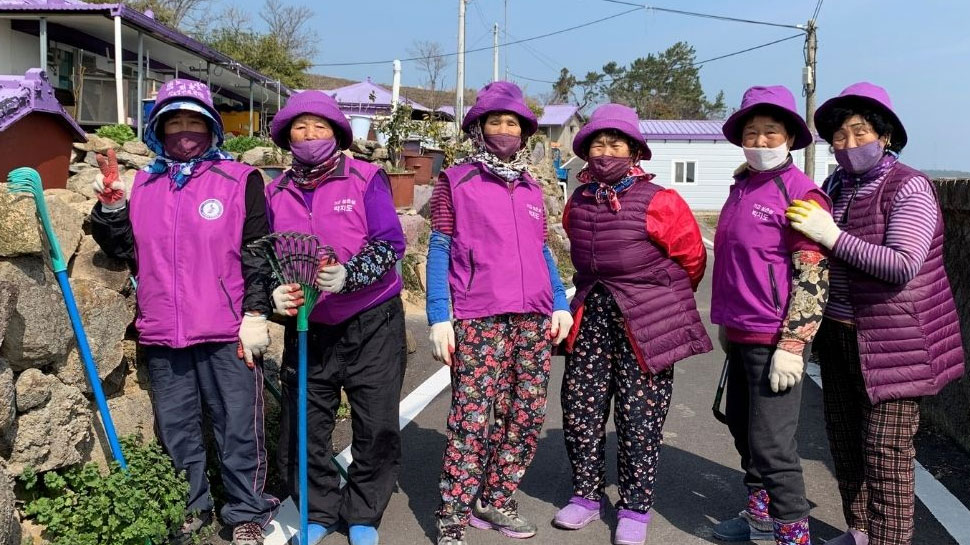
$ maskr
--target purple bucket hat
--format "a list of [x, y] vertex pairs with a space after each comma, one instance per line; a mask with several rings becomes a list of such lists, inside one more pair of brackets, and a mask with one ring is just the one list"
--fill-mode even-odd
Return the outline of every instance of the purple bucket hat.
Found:
[[837, 107], [850, 107], [854, 104], [861, 103], [876, 110], [882, 115], [889, 118], [894, 127], [892, 137], [893, 141], [898, 143], [901, 150], [907, 142], [908, 138], [904, 127], [893, 109], [889, 95], [884, 88], [868, 82], [860, 82], [851, 85], [843, 90], [839, 96], [829, 99], [818, 108], [814, 115], [815, 123], [820, 136], [831, 144], [833, 134], [837, 128], [829, 125], [827, 119], [831, 110]]
[[639, 118], [635, 110], [625, 105], [609, 103], [598, 107], [592, 114], [588, 122], [576, 135], [573, 142], [573, 152], [583, 160], [588, 160], [589, 142], [596, 133], [603, 130], [616, 130], [625, 135], [642, 148], [642, 160], [650, 160], [652, 153], [643, 135], [639, 129]]
[[727, 119], [722, 127], [722, 131], [728, 141], [740, 147], [742, 146], [742, 137], [743, 125], [752, 110], [758, 108], [770, 109], [771, 113], [789, 121], [796, 129], [792, 150], [803, 149], [813, 142], [814, 138], [806, 123], [797, 110], [794, 97], [790, 91], [784, 86], [754, 86], [745, 91], [740, 108]]
[[183, 79], [174, 79], [165, 83], [157, 92], [156, 99], [146, 122], [146, 129], [143, 134], [143, 140], [149, 148], [157, 154], [162, 154], [162, 138], [157, 134], [159, 118], [165, 113], [179, 109], [194, 111], [201, 114], [208, 119], [214, 136], [213, 145], [219, 148], [224, 142], [224, 130], [221, 116], [218, 111], [214, 108], [210, 90], [206, 84], [198, 81]]
[[309, 90], [300, 92], [290, 97], [285, 105], [275, 116], [271, 125], [271, 138], [276, 145], [285, 150], [290, 150], [289, 127], [294, 120], [301, 115], [308, 114], [319, 116], [331, 122], [340, 150], [349, 148], [353, 140], [352, 132], [349, 122], [346, 117], [341, 111], [335, 99], [323, 92], [315, 90]]
[[499, 112], [510, 112], [517, 115], [523, 123], [522, 137], [527, 138], [536, 132], [538, 128], [538, 120], [526, 103], [521, 89], [513, 83], [505, 81], [495, 81], [484, 86], [479, 92], [475, 103], [468, 111], [462, 123], [462, 130], [467, 133], [472, 125], [490, 113]]

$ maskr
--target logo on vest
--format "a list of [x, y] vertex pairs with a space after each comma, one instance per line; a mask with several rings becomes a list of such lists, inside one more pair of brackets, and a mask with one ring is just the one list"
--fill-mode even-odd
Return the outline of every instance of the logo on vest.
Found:
[[542, 208], [528, 203], [527, 207], [529, 215], [534, 219], [541, 220], [542, 216]]
[[207, 220], [215, 220], [221, 217], [224, 211], [224, 206], [218, 199], [206, 199], [199, 207], [199, 213], [201, 217]]
[[355, 199], [346, 198], [334, 201], [333, 206], [333, 212], [352, 212], [355, 205], [357, 204]]
[[775, 213], [774, 209], [767, 206], [756, 203], [753, 205], [752, 214], [753, 216], [763, 221], [769, 221], [772, 215], [776, 214]]

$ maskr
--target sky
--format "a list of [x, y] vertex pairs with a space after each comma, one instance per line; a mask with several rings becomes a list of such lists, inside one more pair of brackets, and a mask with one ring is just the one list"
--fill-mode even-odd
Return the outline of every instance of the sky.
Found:
[[[823, 0], [818, 19], [817, 105], [838, 94], [843, 88], [856, 81], [870, 81], [886, 88], [910, 138], [902, 159], [917, 168], [970, 170], [970, 154], [966, 147], [970, 116], [966, 101], [970, 94], [970, 3], [962, 0]], [[624, 65], [636, 58], [661, 51], [680, 40], [694, 46], [700, 61], [797, 34], [799, 30], [690, 17], [643, 9], [580, 29], [501, 49], [500, 76], [506, 72], [531, 96], [550, 92], [551, 85], [522, 78], [554, 81], [563, 66], [580, 77], [612, 60]], [[380, 61], [410, 57], [408, 50], [419, 40], [439, 42], [445, 52], [457, 51], [458, 0], [374, 0], [354, 2], [323, 0], [306, 4], [316, 11], [309, 25], [319, 39], [313, 73], [359, 80], [370, 77], [377, 82], [391, 82], [391, 62], [353, 66], [328, 66], [324, 64]], [[604, 0], [469, 0], [466, 10], [466, 48], [489, 47], [487, 51], [466, 54], [466, 87], [479, 89], [492, 78], [492, 23], [504, 28], [507, 3], [509, 41], [545, 34], [634, 9]], [[703, 65], [700, 71], [701, 82], [710, 99], [723, 89], [729, 109], [736, 108], [746, 87], [783, 84], [794, 92], [803, 115], [805, 106], [801, 91], [803, 39], [799, 38]], [[818, 0], [658, 0], [648, 5], [785, 24], [805, 24], [814, 11]], [[402, 84], [420, 86], [425, 78], [414, 62], [403, 63]], [[264, 0], [233, 0], [233, 4], [256, 14]], [[457, 70], [452, 56], [443, 87], [454, 88]]]

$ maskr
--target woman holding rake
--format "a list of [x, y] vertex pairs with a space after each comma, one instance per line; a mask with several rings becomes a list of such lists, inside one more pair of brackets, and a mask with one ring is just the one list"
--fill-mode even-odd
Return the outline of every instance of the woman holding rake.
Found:
[[[294, 165], [265, 188], [271, 231], [310, 233], [335, 250], [334, 261], [324, 260], [315, 278], [321, 296], [309, 316], [307, 428], [313, 432], [308, 439], [308, 492], [309, 544], [313, 544], [334, 531], [341, 519], [348, 525], [351, 545], [377, 545], [378, 527], [399, 473], [401, 453], [398, 406], [406, 359], [404, 315], [401, 299], [402, 280], [393, 267], [404, 254], [405, 240], [390, 194], [388, 178], [378, 166], [339, 153], [353, 142], [350, 126], [333, 98], [317, 90], [296, 93], [274, 119], [270, 132], [276, 145], [293, 153]], [[286, 329], [282, 372], [283, 392], [279, 462], [291, 495], [297, 498], [297, 332], [291, 320]], [[345, 391], [351, 406], [353, 462], [348, 469], [348, 485], [341, 489], [339, 476], [331, 461], [332, 435], [341, 389]], [[297, 284], [282, 284], [272, 292], [276, 312], [295, 317], [304, 295]]]

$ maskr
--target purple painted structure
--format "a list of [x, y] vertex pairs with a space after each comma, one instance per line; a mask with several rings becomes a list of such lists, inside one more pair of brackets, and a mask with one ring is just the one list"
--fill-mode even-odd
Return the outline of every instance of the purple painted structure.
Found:
[[723, 120], [640, 120], [639, 124], [640, 132], [649, 140], [692, 140], [715, 141], [727, 141], [722, 132]]
[[[391, 91], [379, 85], [372, 83], [369, 77], [364, 81], [356, 83], [335, 89], [322, 91], [335, 99], [338, 103], [342, 112], [346, 115], [358, 114], [369, 115], [382, 115], [391, 112]], [[399, 100], [401, 104], [409, 104], [415, 112], [430, 112], [430, 109], [416, 102], [401, 96]]]
[[578, 106], [567, 104], [552, 104], [543, 106], [543, 114], [538, 120], [539, 127], [554, 126], [558, 127], [565, 125], [579, 110]]
[[18, 121], [32, 113], [43, 113], [55, 116], [65, 127], [76, 142], [83, 142], [87, 140], [84, 132], [71, 116], [67, 113], [55, 98], [53, 88], [42, 70], [34, 68], [27, 71], [24, 76], [14, 76], [0, 75], [0, 132], [5, 131]]

